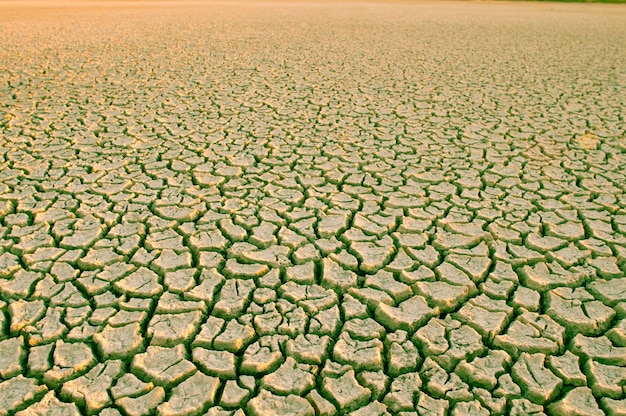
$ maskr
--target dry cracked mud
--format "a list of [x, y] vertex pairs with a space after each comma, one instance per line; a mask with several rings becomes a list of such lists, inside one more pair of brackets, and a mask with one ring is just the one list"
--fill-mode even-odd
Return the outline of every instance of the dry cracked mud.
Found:
[[626, 415], [626, 10], [621, 6], [517, 3], [405, 2], [23, 2], [0, 2], [0, 415], [314, 415]]

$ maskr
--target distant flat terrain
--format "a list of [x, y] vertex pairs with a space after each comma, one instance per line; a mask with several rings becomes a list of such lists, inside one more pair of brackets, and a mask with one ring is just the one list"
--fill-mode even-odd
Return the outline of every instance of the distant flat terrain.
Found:
[[262, 416], [269, 415], [621, 415], [626, 411], [626, 10], [617, 5], [507, 2], [362, 1], [271, 1], [232, 1], [0, 1], [0, 415], [28, 416], [45, 414]]

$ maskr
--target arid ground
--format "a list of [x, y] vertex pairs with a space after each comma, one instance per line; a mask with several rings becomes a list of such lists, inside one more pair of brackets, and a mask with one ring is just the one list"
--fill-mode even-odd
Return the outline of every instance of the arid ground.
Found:
[[282, 2], [174, 1], [55, 2], [0, 1], [0, 415], [316, 415], [626, 415], [626, 6], [541, 3], [437, 2]]

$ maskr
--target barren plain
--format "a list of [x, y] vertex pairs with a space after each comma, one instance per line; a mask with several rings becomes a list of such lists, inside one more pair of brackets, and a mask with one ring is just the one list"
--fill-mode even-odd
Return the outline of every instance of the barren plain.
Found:
[[626, 415], [626, 7], [605, 5], [457, 2], [133, 2], [0, 2], [0, 415], [312, 415]]

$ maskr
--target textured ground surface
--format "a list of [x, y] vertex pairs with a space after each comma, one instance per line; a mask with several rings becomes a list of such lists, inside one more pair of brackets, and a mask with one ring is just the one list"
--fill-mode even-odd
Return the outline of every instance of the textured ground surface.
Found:
[[616, 6], [459, 3], [256, 3], [143, 3], [37, 4], [0, 2], [0, 415], [86, 414], [117, 415], [326, 415], [352, 413], [356, 415], [626, 414], [626, 123], [626, 10]]

